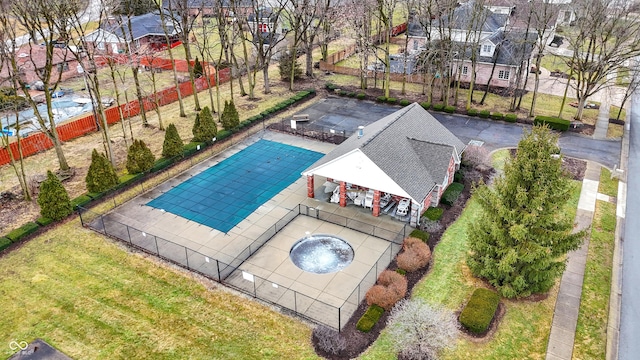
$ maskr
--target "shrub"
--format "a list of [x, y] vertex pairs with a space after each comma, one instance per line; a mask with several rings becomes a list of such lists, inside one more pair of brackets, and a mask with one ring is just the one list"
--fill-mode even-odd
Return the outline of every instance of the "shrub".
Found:
[[205, 106], [196, 117], [192, 131], [193, 135], [192, 142], [203, 142], [210, 141], [216, 136], [217, 132], [217, 126], [214, 120], [210, 110], [208, 106]]
[[378, 284], [371, 287], [365, 296], [367, 300], [368, 305], [377, 305], [387, 310], [392, 308], [394, 304], [406, 295], [408, 283], [406, 278], [396, 272], [389, 270], [385, 270], [378, 276]]
[[384, 312], [383, 308], [374, 304], [375, 305], [370, 305], [366, 311], [361, 318], [357, 321], [356, 327], [359, 331], [364, 332], [369, 332], [375, 325], [377, 323]]
[[366, 94], [364, 93], [358, 93], [356, 96], [356, 98], [360, 100], [364, 100], [366, 98]]
[[491, 160], [491, 156], [489, 150], [485, 147], [481, 146], [469, 145], [465, 150], [462, 157], [462, 165], [468, 166], [476, 168], [481, 167], [486, 168], [490, 168], [492, 165]]
[[462, 183], [464, 179], [464, 177], [461, 171], [456, 171], [454, 174], [454, 182], [457, 182]]
[[144, 141], [135, 139], [128, 149], [126, 167], [129, 174], [133, 174], [145, 172], [149, 170], [153, 167], [155, 161], [155, 157], [151, 151], [144, 142]]
[[293, 72], [294, 80], [301, 78], [303, 72], [301, 64], [298, 62], [297, 58], [292, 51], [285, 51], [282, 55], [278, 61], [278, 67], [281, 80], [286, 81], [291, 80], [292, 69], [293, 65]]
[[379, 102], [386, 102], [387, 98], [384, 96], [380, 96], [376, 98], [376, 101]]
[[569, 130], [570, 122], [571, 121], [555, 117], [545, 116], [536, 116], [534, 120], [534, 125], [538, 125], [545, 124], [549, 126], [552, 129], [560, 131], [564, 131]]
[[41, 216], [47, 218], [57, 221], [65, 218], [73, 212], [73, 208], [68, 193], [60, 181], [51, 171], [47, 171], [47, 179], [41, 183], [40, 190], [37, 201], [41, 209], [40, 212]]
[[429, 233], [422, 231], [418, 229], [414, 229], [410, 234], [410, 237], [418, 238], [419, 239], [426, 243], [428, 240], [430, 236]]
[[404, 276], [404, 274], [405, 276], [407, 271], [401, 268], [397, 268], [395, 271], [399, 274]]
[[494, 317], [499, 304], [500, 298], [496, 292], [483, 288], [478, 288], [473, 293], [469, 301], [460, 314], [459, 321], [466, 329], [475, 334], [481, 334], [487, 331]]
[[46, 226], [54, 222], [55, 221], [49, 218], [43, 217], [41, 217], [36, 220], [36, 222], [37, 224], [42, 227]]
[[398, 266], [408, 272], [416, 271], [426, 266], [429, 262], [431, 258], [431, 252], [428, 245], [420, 239], [411, 237], [404, 240], [403, 252], [399, 254], [396, 259]]
[[511, 123], [515, 123], [517, 120], [517, 115], [513, 113], [509, 113], [504, 116], [504, 120]]
[[330, 82], [326, 82], [328, 83], [325, 83], [325, 88], [328, 90], [333, 91], [336, 87], [336, 85]]
[[455, 183], [455, 182], [451, 184], [450, 184], [446, 190], [444, 192], [441, 199], [441, 203], [443, 203], [447, 205], [452, 206], [453, 204], [458, 198], [464, 189], [464, 185], [460, 183]]
[[387, 329], [391, 345], [403, 359], [437, 359], [440, 351], [455, 344], [458, 331], [455, 316], [451, 311], [441, 308], [433, 307], [420, 298], [409, 300], [402, 300], [392, 311], [389, 318]]
[[478, 114], [478, 110], [471, 108], [467, 110], [467, 115], [472, 116], [477, 116]]
[[410, 101], [405, 99], [403, 99], [399, 101], [399, 105], [404, 106], [408, 106], [410, 103]]
[[443, 105], [445, 104], [433, 104], [433, 110], [438, 111], [443, 111], [445, 106]]
[[431, 103], [429, 102], [421, 102], [420, 105], [422, 107], [426, 110], [429, 110], [431, 107]]
[[166, 129], [164, 141], [163, 145], [162, 156], [166, 158], [170, 158], [183, 155], [183, 142], [174, 124], [172, 123]]
[[397, 99], [392, 97], [390, 97], [386, 99], [386, 102], [390, 104], [395, 104], [397, 103]]
[[352, 98], [356, 97], [356, 93], [354, 92], [349, 92], [348, 94], [349, 95], [347, 96]]
[[320, 350], [331, 354], [336, 355], [345, 350], [347, 345], [346, 339], [337, 331], [324, 325], [320, 325], [313, 329], [312, 336], [315, 340], [315, 342]]
[[489, 118], [490, 114], [491, 113], [487, 110], [481, 110], [480, 112], [479, 110], [478, 116], [481, 118]]
[[92, 198], [85, 194], [82, 195], [71, 200], [71, 205], [72, 203], [73, 208], [86, 206], [85, 205], [92, 201]]
[[9, 239], [6, 237], [1, 237], [0, 240], [0, 251], [4, 250], [5, 249], [10, 246], [13, 242]]
[[198, 58], [196, 56], [192, 70], [195, 78], [199, 78], [203, 76], [204, 72], [203, 71], [203, 67], [201, 63]]
[[[224, 109], [221, 118], [221, 122], [225, 130], [229, 130], [233, 129], [239, 125], [239, 115], [237, 111], [233, 100], [229, 101], [225, 101]], [[274, 112], [273, 107], [265, 111], [267, 116], [268, 115]], [[265, 116], [262, 112], [261, 115]]]
[[456, 107], [454, 106], [449, 105], [444, 107], [444, 111], [447, 113], [454, 113], [456, 111]]
[[340, 90], [338, 94], [341, 96], [347, 96], [348, 94], [349, 93], [345, 90]]
[[41, 227], [33, 222], [28, 222], [20, 227], [9, 232], [5, 237], [14, 242], [16, 242], [29, 235], [33, 233]]
[[495, 112], [490, 115], [491, 119], [496, 120], [503, 120], [504, 116], [502, 113], [498, 112]]
[[105, 155], [98, 153], [95, 148], [92, 153], [92, 160], [85, 179], [86, 187], [90, 193], [101, 193], [115, 187], [119, 181], [118, 177], [112, 165]]
[[153, 172], [159, 171], [164, 169], [171, 165], [173, 162], [172, 158], [162, 158], [155, 161], [154, 165], [151, 170]]
[[434, 207], [430, 207], [425, 211], [424, 215], [427, 219], [435, 221], [437, 221], [441, 218], [444, 211], [442, 208]]

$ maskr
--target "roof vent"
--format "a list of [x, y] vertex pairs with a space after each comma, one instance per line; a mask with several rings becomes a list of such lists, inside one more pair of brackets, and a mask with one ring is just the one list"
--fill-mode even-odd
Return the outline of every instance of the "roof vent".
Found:
[[364, 126], [358, 126], [358, 138], [362, 138], [364, 134]]

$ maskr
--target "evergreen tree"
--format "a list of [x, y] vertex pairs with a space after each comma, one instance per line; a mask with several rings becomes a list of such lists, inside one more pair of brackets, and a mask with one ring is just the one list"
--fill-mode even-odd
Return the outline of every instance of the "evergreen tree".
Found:
[[235, 107], [233, 100], [229, 102], [225, 101], [224, 109], [221, 117], [221, 121], [223, 126], [225, 130], [231, 130], [239, 125], [239, 115]]
[[140, 140], [134, 140], [128, 151], [126, 167], [130, 175], [147, 171], [152, 168], [155, 160], [155, 157], [144, 141]]
[[215, 122], [212, 114], [208, 106], [205, 106], [200, 113], [200, 123], [203, 130], [202, 131], [205, 141], [211, 141], [217, 134], [217, 126]]
[[578, 248], [584, 238], [584, 232], [572, 234], [573, 220], [560, 213], [572, 194], [570, 180], [562, 173], [557, 136], [546, 127], [534, 127], [532, 131], [525, 134], [518, 145], [516, 157], [505, 165], [504, 175], [496, 180], [493, 187], [481, 186], [475, 191], [474, 195], [481, 207], [478, 219], [469, 226], [469, 243], [470, 251], [467, 258], [467, 264], [474, 275], [485, 279], [494, 286], [501, 295], [508, 298], [527, 296], [548, 291], [565, 269], [564, 254]]
[[196, 116], [192, 130], [193, 138], [192, 137], [192, 142], [201, 142], [205, 141], [204, 138], [205, 140], [203, 133], [203, 128], [201, 124], [200, 114], [201, 112], [197, 114], [196, 115]]
[[41, 209], [40, 212], [42, 217], [48, 218], [55, 221], [61, 220], [69, 215], [74, 211], [68, 194], [66, 190], [58, 178], [51, 171], [47, 171], [47, 179], [40, 184], [40, 192], [37, 201]]
[[119, 183], [119, 180], [115, 170], [110, 162], [105, 155], [98, 153], [95, 148], [92, 153], [92, 160], [87, 174], [85, 179], [87, 190], [91, 193], [100, 193], [110, 189]]
[[278, 69], [279, 67], [279, 72], [281, 80], [290, 80], [291, 74], [291, 67], [294, 63], [294, 79], [298, 79], [302, 77], [302, 67], [299, 63], [297, 59], [291, 53], [291, 51], [287, 51], [287, 52], [283, 54], [279, 60]]
[[174, 124], [170, 124], [167, 128], [165, 133], [165, 137], [163, 145], [162, 156], [166, 158], [170, 158], [176, 156], [183, 156], [183, 148], [184, 144]]
[[195, 78], [199, 78], [203, 76], [204, 73], [202, 64], [199, 60], [197, 56], [194, 62], [193, 71], [193, 73]]

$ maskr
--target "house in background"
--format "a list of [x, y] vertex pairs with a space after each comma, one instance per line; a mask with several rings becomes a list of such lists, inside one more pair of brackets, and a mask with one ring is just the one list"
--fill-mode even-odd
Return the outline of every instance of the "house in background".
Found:
[[361, 129], [302, 173], [307, 179], [308, 197], [315, 197], [315, 182], [325, 182], [325, 187], [332, 186], [341, 206], [347, 206], [351, 193], [355, 196], [352, 200], [354, 204], [359, 205], [358, 196], [362, 199], [360, 205], [371, 208], [373, 216], [377, 216], [386, 211], [395, 212], [394, 205], [408, 204], [407, 216], [400, 219], [410, 221], [411, 225], [416, 226], [422, 213], [430, 206], [437, 206], [444, 191], [453, 181], [455, 171], [459, 168], [462, 154], [467, 146], [418, 104], [414, 103], [387, 116]]
[[[245, 16], [245, 17], [254, 12], [254, 4], [252, 0], [236, 0], [232, 2], [231, 0], [186, 0], [186, 7], [190, 16], [195, 17], [199, 16], [208, 17], [216, 17], [219, 9], [222, 10], [223, 13], [231, 22], [235, 16]], [[183, 0], [163, 0], [162, 3], [163, 8], [175, 12], [181, 10], [185, 5]]]
[[[23, 46], [16, 51], [16, 61], [19, 71], [19, 77], [22, 82], [31, 85], [40, 80], [38, 75], [43, 71], [47, 64], [47, 48], [43, 45], [28, 44]], [[77, 67], [79, 63], [73, 54], [65, 47], [53, 47], [53, 55], [52, 59], [53, 71], [51, 78], [56, 80], [59, 74], [62, 81], [73, 77], [78, 76]], [[4, 62], [0, 71], [0, 81], [2, 86], [8, 86], [13, 87], [13, 84], [9, 83], [9, 78], [8, 63]]]
[[[131, 17], [130, 22], [131, 26], [129, 31], [129, 20], [125, 17], [112, 17], [108, 19], [96, 30], [88, 34], [84, 38], [84, 42], [88, 48], [100, 54], [109, 55], [124, 53], [128, 48], [131, 53], [143, 53], [147, 51], [153, 51], [164, 50], [169, 46], [173, 47], [179, 45], [180, 30], [167, 14], [164, 18], [165, 25], [162, 24], [162, 18], [159, 13], [155, 12]], [[164, 28], [166, 27], [169, 37], [169, 41], [167, 42]]]

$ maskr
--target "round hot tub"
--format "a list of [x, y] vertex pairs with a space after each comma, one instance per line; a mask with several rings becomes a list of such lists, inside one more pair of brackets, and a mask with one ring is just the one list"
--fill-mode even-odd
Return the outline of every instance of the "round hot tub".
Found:
[[292, 247], [290, 251], [290, 258], [296, 266], [305, 271], [318, 274], [324, 274], [338, 271], [346, 267], [353, 261], [354, 255], [353, 249], [348, 242], [334, 235], [322, 234], [314, 234], [305, 237], [297, 241]]

